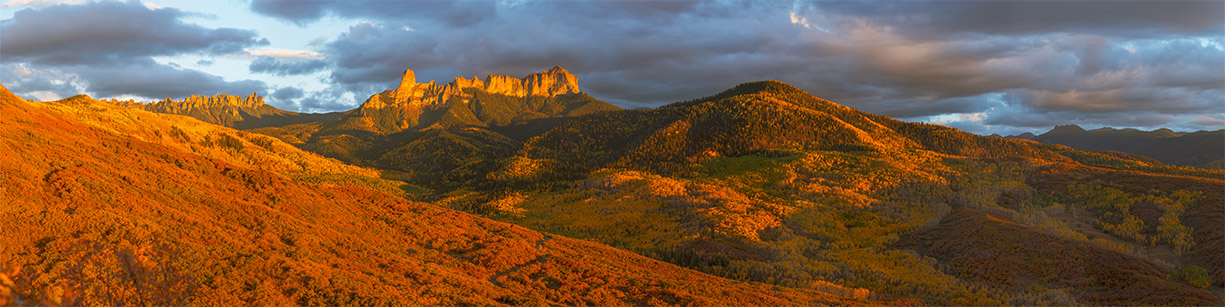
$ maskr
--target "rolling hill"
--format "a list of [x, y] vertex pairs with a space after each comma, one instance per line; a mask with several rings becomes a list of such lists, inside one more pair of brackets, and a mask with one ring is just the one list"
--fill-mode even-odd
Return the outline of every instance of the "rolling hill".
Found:
[[746, 283], [715, 277], [595, 243], [540, 232], [402, 198], [414, 190], [410, 185], [378, 179], [379, 171], [351, 166], [305, 152], [273, 138], [212, 125], [184, 116], [159, 114], [116, 106], [80, 96], [52, 102], [25, 101], [0, 88], [0, 225], [0, 303], [22, 305], [377, 305], [406, 304], [435, 305], [629, 305], [696, 304], [704, 305], [879, 304], [883, 302], [831, 295], [836, 285], [825, 285], [826, 292]]
[[1219, 169], [1225, 169], [1225, 130], [1205, 131], [1182, 133], [1166, 129], [1147, 131], [1128, 129], [1103, 128], [1087, 130], [1075, 125], [1057, 127], [1040, 135], [1031, 135], [1009, 136], [1013, 138], [1023, 138], [1045, 143], [1058, 144], [1084, 150], [1116, 151], [1149, 157], [1167, 164]]

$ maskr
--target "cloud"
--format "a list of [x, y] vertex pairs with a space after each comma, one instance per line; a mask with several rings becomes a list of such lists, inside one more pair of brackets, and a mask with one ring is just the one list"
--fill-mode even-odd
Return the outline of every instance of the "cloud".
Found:
[[333, 87], [314, 92], [307, 94], [302, 98], [297, 100], [296, 104], [289, 107], [300, 112], [328, 112], [351, 109], [356, 102], [351, 94], [337, 87]]
[[256, 50], [246, 49], [244, 50], [247, 54], [258, 57], [266, 57], [286, 59], [313, 60], [321, 59], [324, 57], [317, 52], [306, 50], [296, 50], [273, 48], [264, 48]]
[[[153, 98], [178, 98], [198, 94], [208, 95], [215, 94], [229, 94], [266, 93], [267, 87], [265, 82], [256, 80], [226, 81], [222, 77], [190, 69], [184, 69], [161, 64], [151, 61], [143, 61], [121, 66], [81, 66], [71, 70], [83, 79], [89, 81], [84, 90], [103, 97], [130, 95]], [[138, 71], [130, 74], [129, 71]]]
[[289, 100], [294, 99], [301, 98], [305, 96], [304, 92], [300, 89], [291, 86], [287, 87], [281, 88], [272, 93], [271, 97], [280, 100]]
[[494, 14], [495, 3], [491, 1], [363, 1], [328, 0], [305, 1], [291, 0], [255, 0], [251, 2], [250, 8], [257, 13], [302, 25], [308, 24], [329, 15], [348, 18], [398, 19], [414, 20], [420, 25], [433, 24], [447, 27], [469, 25], [478, 23]]
[[250, 64], [248, 68], [251, 72], [272, 74], [282, 76], [308, 74], [323, 70], [328, 65], [325, 61], [316, 59], [312, 60], [282, 60], [277, 58], [265, 56], [261, 56]]
[[1218, 1], [1125, 1], [1109, 2], [1085, 1], [915, 1], [880, 3], [856, 2], [815, 2], [812, 9], [836, 15], [851, 16], [880, 24], [888, 24], [909, 35], [926, 38], [975, 33], [998, 35], [1021, 35], [1051, 33], [1079, 33], [1118, 36], [1129, 38], [1194, 34], [1219, 35], [1225, 15], [1225, 3]]
[[15, 13], [12, 19], [0, 21], [0, 65], [15, 73], [1, 78], [16, 93], [40, 92], [45, 96], [66, 96], [85, 92], [100, 97], [133, 96], [149, 98], [182, 97], [194, 94], [263, 92], [268, 86], [263, 82], [252, 80], [228, 81], [219, 76], [181, 67], [173, 63], [159, 63], [152, 57], [188, 54], [221, 55], [241, 53], [245, 48], [269, 44], [266, 39], [257, 38], [254, 31], [229, 28], [212, 29], [186, 23], [181, 20], [187, 13], [171, 8], [159, 8], [135, 1], [125, 2], [97, 2], [68, 6], [61, 5], [37, 9], [24, 9]]
[[138, 57], [171, 55], [189, 52], [217, 55], [240, 52], [246, 47], [269, 44], [266, 39], [257, 39], [254, 31], [229, 28], [211, 29], [183, 22], [179, 19], [185, 15], [181, 10], [167, 8], [152, 10], [138, 2], [97, 2], [82, 5], [66, 6], [54, 6], [41, 9], [27, 9], [16, 12], [12, 18], [0, 24], [0, 51], [5, 54], [4, 60], [8, 62], [21, 61], [42, 64], [80, 64], [123, 61]]
[[[81, 93], [83, 82], [75, 75], [66, 73], [56, 70], [45, 70], [33, 68], [23, 64], [0, 64], [0, 84], [3, 84], [19, 95], [36, 96], [41, 100], [52, 100]], [[37, 92], [41, 94], [32, 95]]]
[[1225, 129], [1225, 120], [1224, 116], [1220, 113], [1214, 115], [1208, 115], [1204, 114], [1196, 115], [1194, 119], [1189, 122], [1191, 124], [1205, 126], [1215, 127]]

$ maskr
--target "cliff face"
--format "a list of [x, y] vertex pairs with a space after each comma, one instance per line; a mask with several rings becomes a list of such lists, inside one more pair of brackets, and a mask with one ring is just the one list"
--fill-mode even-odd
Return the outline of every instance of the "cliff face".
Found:
[[221, 94], [210, 96], [200, 96], [194, 95], [177, 101], [169, 98], [146, 105], [146, 109], [163, 113], [171, 113], [180, 114], [191, 110], [202, 109], [214, 109], [231, 107], [231, 108], [255, 110], [265, 105], [263, 98], [255, 93], [243, 97]]
[[473, 95], [467, 91], [473, 89], [493, 94], [522, 98], [534, 96], [553, 97], [560, 95], [581, 93], [575, 76], [559, 65], [550, 69], [519, 78], [497, 75], [486, 76], [484, 80], [476, 78], [469, 79], [461, 76], [446, 84], [440, 85], [432, 81], [428, 83], [417, 83], [413, 70], [406, 70], [397, 89], [379, 94], [372, 97], [362, 105], [361, 109], [378, 109], [390, 107], [407, 108], [421, 108], [442, 105], [456, 98], [463, 103], [468, 103]]

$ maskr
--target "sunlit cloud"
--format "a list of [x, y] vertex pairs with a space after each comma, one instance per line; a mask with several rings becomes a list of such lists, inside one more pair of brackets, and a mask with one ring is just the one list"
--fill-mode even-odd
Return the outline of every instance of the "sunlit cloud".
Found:
[[790, 20], [792, 24], [796, 24], [804, 26], [806, 28], [812, 28], [812, 26], [808, 23], [807, 18], [799, 16], [794, 12], [790, 12]]
[[958, 122], [981, 122], [987, 118], [987, 112], [979, 112], [977, 113], [968, 113], [946, 114], [938, 115], [929, 117], [929, 122], [937, 124], [948, 124]]
[[296, 50], [273, 48], [263, 48], [259, 49], [244, 49], [244, 52], [248, 55], [256, 57], [269, 57], [285, 59], [314, 60], [323, 59], [323, 55], [317, 52], [306, 50]]

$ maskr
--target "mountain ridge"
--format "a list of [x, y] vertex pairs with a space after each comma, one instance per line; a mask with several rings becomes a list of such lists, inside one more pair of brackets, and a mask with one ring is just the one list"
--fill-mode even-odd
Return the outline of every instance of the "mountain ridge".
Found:
[[1040, 135], [1016, 135], [1007, 137], [1028, 139], [1044, 143], [1064, 145], [1078, 149], [1089, 150], [1116, 151], [1150, 157], [1165, 164], [1220, 169], [1225, 168], [1225, 129], [1212, 131], [1176, 132], [1167, 128], [1145, 131], [1132, 128], [1118, 129], [1109, 127], [1087, 130], [1075, 125], [1062, 125]]
[[343, 112], [320, 113], [302, 113], [282, 110], [265, 103], [263, 97], [254, 92], [246, 96], [239, 96], [224, 94], [216, 94], [209, 96], [193, 95], [177, 100], [170, 98], [146, 103], [127, 100], [108, 99], [102, 101], [111, 104], [124, 107], [135, 108], [158, 113], [182, 115], [192, 117], [205, 122], [240, 129], [250, 129], [266, 127], [274, 127], [333, 119], [343, 115]]

